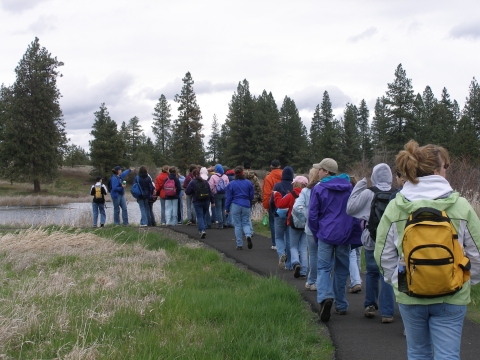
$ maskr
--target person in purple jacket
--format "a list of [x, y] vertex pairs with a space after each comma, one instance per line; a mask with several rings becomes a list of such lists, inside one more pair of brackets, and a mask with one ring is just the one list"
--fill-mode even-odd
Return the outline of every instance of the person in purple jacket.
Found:
[[[326, 157], [320, 163], [312, 165], [319, 170], [320, 182], [312, 189], [311, 193], [308, 217], [308, 225], [318, 246], [317, 283], [317, 298], [320, 308], [320, 319], [324, 322], [329, 322], [331, 309], [335, 301], [335, 312], [341, 316], [347, 313], [348, 303], [346, 299], [346, 284], [349, 273], [349, 256], [351, 244], [361, 244], [361, 229], [359, 220], [347, 215], [346, 210], [347, 202], [352, 191], [352, 186], [347, 174], [336, 175], [338, 171], [338, 166], [335, 160]], [[332, 281], [331, 274], [333, 266], [335, 270]]]

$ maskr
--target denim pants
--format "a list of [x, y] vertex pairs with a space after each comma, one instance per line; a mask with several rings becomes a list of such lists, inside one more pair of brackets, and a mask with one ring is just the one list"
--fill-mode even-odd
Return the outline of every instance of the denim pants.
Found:
[[216, 218], [218, 222], [218, 228], [223, 228], [224, 224], [225, 222], [226, 224], [225, 204], [226, 198], [226, 194], [218, 194], [218, 193], [214, 195], [215, 202], [215, 206]]
[[362, 280], [360, 274], [360, 257], [361, 253], [360, 251], [361, 247], [357, 247], [357, 248], [351, 250], [350, 253], [349, 274], [350, 272], [350, 288], [352, 288], [356, 285], [360, 285], [362, 284]]
[[290, 232], [289, 236], [290, 240], [291, 262], [293, 268], [297, 264], [299, 264], [301, 268], [300, 271], [300, 275], [304, 277], [307, 273], [308, 267], [308, 259], [307, 242], [306, 235], [304, 229], [298, 230], [290, 227]]
[[206, 229], [206, 215], [209, 210], [210, 203], [207, 199], [202, 201], [197, 201], [193, 203], [195, 210], [197, 218], [198, 229], [199, 233], [200, 233]]
[[114, 225], [120, 225], [120, 209], [122, 209], [122, 217], [123, 225], [128, 225], [128, 215], [126, 202], [125, 197], [124, 195], [119, 195], [116, 199], [112, 198], [112, 200], [114, 208]]
[[178, 200], [178, 208], [177, 223], [179, 224], [183, 223], [183, 198], [182, 191], [180, 197]]
[[92, 202], [93, 218], [93, 226], [96, 227], [97, 225], [98, 214], [100, 214], [100, 224], [105, 224], [106, 218], [105, 208], [104, 203], [98, 203]]
[[165, 225], [166, 223], [166, 209], [165, 198], [160, 198], [161, 214], [161, 225]]
[[150, 209], [148, 204], [149, 200], [150, 199], [138, 198], [137, 201], [138, 204], [140, 209], [141, 217], [140, 221], [140, 225], [148, 225], [148, 224], [150, 217]]
[[188, 220], [194, 223], [196, 222], [196, 208], [192, 202], [192, 195], [186, 195], [187, 216], [187, 220]]
[[156, 222], [155, 217], [154, 210], [153, 206], [154, 202], [149, 201], [148, 206], [149, 204], [150, 214], [150, 218], [148, 220], [148, 226], [156, 226]]
[[167, 199], [165, 200], [166, 208], [166, 224], [169, 225], [173, 226], [177, 225], [178, 211], [178, 199]]
[[[380, 307], [381, 316], [392, 317], [395, 311], [395, 303], [394, 292], [392, 286], [384, 282], [384, 278], [380, 273], [374, 258], [374, 251], [364, 249], [366, 264], [366, 298], [365, 296], [364, 308], [373, 305], [378, 309]], [[381, 282], [381, 288], [379, 294], [379, 282]]]
[[236, 239], [237, 246], [243, 246], [242, 229], [246, 237], [252, 236], [251, 229], [251, 208], [243, 207], [233, 203], [231, 205], [230, 213], [232, 217], [234, 226], [234, 230]]
[[289, 236], [289, 228], [286, 224], [286, 219], [283, 219], [278, 216], [275, 216], [275, 241], [277, 249], [278, 259], [284, 254], [288, 255], [287, 256], [286, 269], [291, 270], [292, 269], [291, 264], [290, 241]]
[[408, 359], [411, 360], [434, 360], [460, 359], [460, 347], [463, 324], [466, 311], [466, 305], [456, 305], [445, 303], [439, 303], [428, 305], [413, 305], [399, 304], [399, 308], [406, 332], [407, 348]]
[[272, 246], [276, 246], [275, 233], [275, 217], [273, 211], [269, 208], [268, 212], [269, 220], [270, 231], [271, 233]]
[[[317, 288], [317, 300], [319, 304], [326, 299], [335, 299], [335, 308], [339, 310], [347, 310], [348, 306], [348, 302], [346, 300], [346, 284], [349, 271], [349, 261], [350, 245], [333, 245], [325, 243], [319, 239], [318, 242], [318, 261], [317, 280], [316, 284]], [[332, 281], [331, 274], [333, 267], [335, 269]]]
[[308, 250], [309, 254], [309, 272], [307, 277], [307, 281], [309, 285], [315, 284], [317, 280], [318, 246], [314, 239], [313, 235], [310, 235], [306, 234]]

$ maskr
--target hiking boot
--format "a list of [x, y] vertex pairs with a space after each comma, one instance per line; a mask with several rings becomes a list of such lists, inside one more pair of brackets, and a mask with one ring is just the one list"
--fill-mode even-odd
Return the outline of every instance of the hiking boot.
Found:
[[276, 250], [276, 246], [271, 246], [271, 250]]
[[343, 310], [335, 309], [335, 313], [339, 315], [345, 315], [347, 314], [347, 310]]
[[394, 319], [393, 317], [382, 316], [382, 320], [381, 318], [382, 323], [391, 323], [395, 320]]
[[298, 264], [297, 263], [294, 267], [294, 276], [295, 278], [299, 278], [300, 276], [300, 265]]
[[331, 308], [333, 304], [333, 299], [325, 299], [319, 304], [320, 306], [320, 320], [323, 322], [328, 322], [331, 316]]
[[236, 250], [243, 250], [243, 247], [242, 246], [238, 246], [237, 245]]
[[287, 258], [286, 254], [283, 254], [280, 258], [279, 260], [278, 267], [283, 270], [287, 269], [286, 268], [286, 263], [285, 265]]
[[364, 313], [365, 317], [369, 317], [368, 318], [376, 316], [375, 315], [376, 307], [373, 305], [369, 305], [371, 306], [366, 307]]
[[204, 231], [202, 231], [200, 235], [200, 238], [203, 239], [206, 237], [206, 232]]
[[247, 244], [248, 249], [252, 249], [253, 246], [251, 236], [247, 236], [246, 238], [248, 245]]
[[349, 293], [357, 293], [361, 292], [362, 289], [360, 284], [358, 284], [354, 286], [349, 289]]

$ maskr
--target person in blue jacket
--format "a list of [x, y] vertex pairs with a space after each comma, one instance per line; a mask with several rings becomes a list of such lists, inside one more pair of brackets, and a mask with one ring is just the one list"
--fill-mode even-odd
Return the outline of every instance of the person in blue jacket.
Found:
[[135, 170], [135, 168], [131, 168], [124, 171], [120, 166], [115, 166], [112, 170], [113, 175], [110, 180], [111, 188], [111, 192], [110, 192], [114, 208], [114, 225], [120, 225], [120, 207], [122, 210], [122, 218], [124, 227], [129, 225], [127, 208], [125, 196], [125, 189], [126, 185], [123, 184], [124, 179], [130, 172]]
[[245, 234], [248, 245], [248, 249], [253, 249], [252, 238], [251, 211], [251, 201], [253, 201], [254, 195], [254, 189], [252, 184], [249, 180], [245, 178], [243, 166], [237, 166], [234, 171], [235, 173], [235, 180], [229, 183], [226, 188], [226, 200], [225, 204], [226, 214], [231, 214], [233, 220], [237, 246], [237, 250], [243, 250], [242, 228]]

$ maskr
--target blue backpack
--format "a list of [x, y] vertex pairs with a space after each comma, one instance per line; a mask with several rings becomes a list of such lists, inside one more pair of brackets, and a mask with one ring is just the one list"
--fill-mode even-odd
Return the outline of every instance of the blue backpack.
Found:
[[134, 198], [137, 199], [141, 194], [142, 196], [142, 190], [138, 181], [138, 175], [135, 179], [135, 181], [131, 189], [131, 193]]
[[226, 186], [224, 181], [222, 177], [217, 175], [215, 175], [219, 177], [219, 180], [215, 187], [218, 194], [225, 194], [226, 190]]

